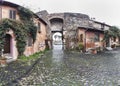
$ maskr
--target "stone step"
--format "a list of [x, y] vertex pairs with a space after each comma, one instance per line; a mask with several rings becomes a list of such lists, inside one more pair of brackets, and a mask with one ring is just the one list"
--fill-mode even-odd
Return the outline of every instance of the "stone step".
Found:
[[11, 58], [12, 59], [8, 59], [7, 58], [6, 63], [9, 63], [15, 61], [15, 59]]
[[14, 58], [10, 55], [12, 54], [4, 54], [4, 56], [6, 59], [6, 63], [9, 63], [15, 61], [15, 59], [12, 59]]

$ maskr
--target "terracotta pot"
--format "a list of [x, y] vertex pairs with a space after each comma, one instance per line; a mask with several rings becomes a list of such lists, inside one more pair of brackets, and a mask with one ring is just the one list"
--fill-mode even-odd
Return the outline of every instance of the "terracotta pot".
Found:
[[92, 54], [97, 54], [97, 50], [92, 50]]
[[0, 60], [0, 65], [6, 65], [6, 63], [7, 65], [6, 60]]

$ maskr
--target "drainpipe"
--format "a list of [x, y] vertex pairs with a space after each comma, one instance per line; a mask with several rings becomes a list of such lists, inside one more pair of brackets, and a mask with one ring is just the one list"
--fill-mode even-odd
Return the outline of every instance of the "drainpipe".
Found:
[[85, 31], [85, 43], [84, 41], [85, 49], [85, 53], [86, 51], [86, 33], [88, 29], [88, 27]]
[[64, 45], [63, 38], [64, 40], [63, 35], [63, 25], [62, 27], [62, 48], [64, 51]]

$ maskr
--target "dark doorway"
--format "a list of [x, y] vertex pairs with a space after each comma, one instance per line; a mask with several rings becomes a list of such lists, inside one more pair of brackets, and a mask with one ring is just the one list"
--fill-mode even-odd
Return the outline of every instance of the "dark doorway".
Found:
[[110, 39], [107, 39], [106, 42], [106, 47], [110, 47]]
[[4, 49], [4, 53], [10, 53], [10, 46], [11, 36], [8, 34], [6, 34], [5, 38]]

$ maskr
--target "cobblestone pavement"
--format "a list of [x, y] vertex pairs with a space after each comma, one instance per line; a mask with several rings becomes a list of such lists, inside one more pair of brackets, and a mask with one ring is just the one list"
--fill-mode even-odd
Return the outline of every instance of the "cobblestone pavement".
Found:
[[[19, 80], [17, 80], [17, 84], [16, 85], [29, 86], [29, 85], [36, 86], [118, 86], [120, 83], [120, 49], [116, 49], [118, 50], [110, 51], [106, 51], [95, 55], [89, 54], [81, 54], [76, 52], [60, 51], [61, 50], [51, 51], [47, 52], [38, 62], [35, 66], [26, 76]], [[16, 84], [14, 82], [13, 84], [14, 86]]]
[[[22, 60], [19, 60], [12, 62], [3, 67], [3, 66], [0, 65], [0, 86], [13, 86], [11, 85], [17, 81], [15, 80], [25, 76], [29, 71], [30, 70], [33, 68], [37, 61], [31, 60], [26, 62], [20, 61]], [[39, 57], [38, 60], [40, 59]]]
[[20, 77], [26, 73], [30, 66], [27, 65], [27, 63], [18, 61], [14, 61], [16, 62], [9, 63], [6, 67], [0, 67], [0, 86], [3, 85], [7, 85], [5, 84], [9, 83], [19, 77]]

